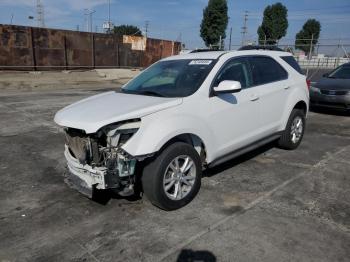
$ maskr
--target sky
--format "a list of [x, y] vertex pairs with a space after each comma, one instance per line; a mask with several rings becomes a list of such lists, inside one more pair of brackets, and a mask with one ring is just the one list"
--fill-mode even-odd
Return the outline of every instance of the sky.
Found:
[[[111, 0], [111, 21], [115, 24], [130, 24], [135, 25], [144, 30], [145, 26], [145, 21], [149, 21], [149, 37], [173, 40], [181, 40], [189, 48], [200, 48], [205, 46], [199, 34], [203, 11], [209, 0]], [[320, 38], [322, 42], [326, 44], [339, 42], [339, 37], [344, 42], [350, 43], [350, 0], [280, 0], [288, 9], [289, 26], [287, 35], [281, 41], [285, 43], [292, 43], [296, 33], [301, 29], [304, 22], [310, 18], [315, 18], [321, 22], [322, 29]], [[84, 8], [96, 11], [93, 15], [93, 29], [101, 32], [103, 22], [108, 21], [108, 0], [41, 0], [44, 6], [46, 27], [73, 30], [86, 30], [86, 24], [84, 14]], [[269, 0], [228, 0], [229, 22], [227, 31], [226, 46], [228, 46], [229, 31], [232, 26], [232, 45], [239, 45], [242, 39], [241, 30], [243, 23], [243, 16], [245, 11], [249, 11], [247, 39], [257, 39], [257, 28], [261, 24], [263, 11], [266, 6], [278, 2]], [[28, 19], [28, 16], [36, 16], [36, 0], [0, 0], [0, 24], [12, 24], [20, 25], [37, 26], [37, 21]]]

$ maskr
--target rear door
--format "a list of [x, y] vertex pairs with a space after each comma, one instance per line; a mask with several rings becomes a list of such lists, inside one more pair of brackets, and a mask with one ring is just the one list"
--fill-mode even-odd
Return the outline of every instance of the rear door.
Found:
[[253, 81], [253, 85], [256, 86], [259, 92], [261, 119], [261, 125], [260, 130], [263, 135], [266, 136], [278, 131], [282, 118], [284, 110], [290, 90], [290, 86], [287, 71], [275, 60], [271, 57], [267, 56], [253, 56], [249, 57], [249, 61], [251, 69]]

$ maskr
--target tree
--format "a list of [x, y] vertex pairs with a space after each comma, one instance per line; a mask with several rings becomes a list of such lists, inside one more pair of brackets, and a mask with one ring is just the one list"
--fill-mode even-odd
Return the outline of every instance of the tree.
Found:
[[[314, 19], [308, 19], [303, 26], [303, 28], [296, 34], [295, 47], [297, 49], [299, 49], [303, 51], [308, 55], [310, 55], [310, 49], [312, 54], [313, 52], [315, 47], [318, 42], [321, 30], [321, 26], [320, 22]], [[312, 47], [311, 45], [312, 42]]]
[[[223, 41], [226, 37], [225, 31], [227, 27], [228, 21], [228, 17], [227, 13], [228, 9], [227, 4], [227, 0], [209, 0], [207, 7], [203, 11], [203, 18], [201, 24], [200, 31], [200, 35], [205, 43], [207, 47], [215, 46], [213, 47], [216, 48], [223, 47]], [[220, 36], [222, 41], [220, 44]]]
[[275, 3], [277, 4], [270, 5], [265, 8], [263, 16], [263, 20], [261, 25], [257, 31], [259, 38], [259, 44], [264, 45], [275, 45], [280, 39], [286, 35], [288, 26], [287, 14], [288, 12], [287, 8], [281, 3]]
[[121, 25], [119, 26], [114, 26], [114, 28], [112, 30], [113, 33], [119, 35], [119, 36], [128, 35], [142, 36], [142, 32], [141, 31], [137, 26], [129, 25]]

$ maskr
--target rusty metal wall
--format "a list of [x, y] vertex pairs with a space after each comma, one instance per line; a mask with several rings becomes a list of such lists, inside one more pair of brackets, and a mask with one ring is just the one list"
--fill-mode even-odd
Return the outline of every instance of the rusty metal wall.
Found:
[[0, 26], [0, 65], [7, 66], [19, 65], [22, 66], [29, 66], [33, 65], [33, 54], [31, 46], [30, 28], [20, 27], [16, 28], [5, 26]]
[[[156, 39], [132, 37], [118, 37], [114, 35], [71, 31], [9, 25], [0, 25], [0, 69], [33, 70], [48, 70], [65, 69], [88, 68], [102, 67], [106, 68], [119, 67], [146, 67], [163, 57], [178, 54], [180, 50], [181, 44], [177, 42]], [[140, 43], [146, 43], [146, 48], [140, 48]]]
[[157, 61], [162, 58], [169, 57], [167, 56], [175, 55], [179, 54], [179, 53], [181, 49], [181, 44], [182, 43], [165, 40], [148, 38], [147, 41], [146, 46], [146, 50], [143, 57], [142, 64], [143, 67], [147, 66]]

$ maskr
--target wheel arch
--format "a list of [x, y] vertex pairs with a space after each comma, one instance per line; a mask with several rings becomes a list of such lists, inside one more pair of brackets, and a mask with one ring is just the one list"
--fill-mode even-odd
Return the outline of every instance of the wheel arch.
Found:
[[298, 109], [303, 110], [303, 111], [306, 116], [308, 109], [308, 107], [305, 101], [301, 100], [298, 102], [297, 102], [293, 108], [294, 109]]
[[164, 150], [166, 148], [170, 145], [176, 142], [183, 142], [193, 146], [199, 155], [203, 164], [207, 163], [206, 162], [206, 147], [203, 141], [198, 135], [191, 133], [183, 133], [175, 136], [170, 139], [162, 145], [160, 151]]
[[286, 109], [285, 109], [282, 120], [281, 125], [279, 129], [281, 131], [285, 130], [287, 123], [292, 111], [295, 109], [299, 109], [303, 111], [305, 115], [306, 116], [307, 116], [308, 110], [308, 101], [303, 97], [298, 94], [296, 97], [294, 96], [289, 99], [291, 100], [286, 103], [289, 105]]

